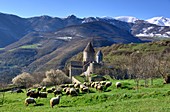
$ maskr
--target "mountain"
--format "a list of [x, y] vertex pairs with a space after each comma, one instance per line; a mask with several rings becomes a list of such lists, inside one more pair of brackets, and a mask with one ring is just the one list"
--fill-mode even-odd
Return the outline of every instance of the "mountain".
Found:
[[140, 20], [135, 17], [127, 16], [120, 16], [118, 17], [114, 17], [114, 19], [125, 22], [134, 23], [136, 22], [134, 21]]
[[14, 15], [0, 13], [0, 47], [3, 47], [12, 43], [16, 41], [22, 37], [27, 33], [27, 27], [28, 29], [25, 19], [19, 17]]
[[166, 38], [164, 37], [169, 38], [170, 36], [170, 27], [168, 26], [158, 26], [154, 24], [151, 24], [147, 22], [142, 20], [139, 20], [135, 22], [135, 23], [131, 28], [131, 33], [136, 36], [139, 37], [151, 37], [151, 39], [155, 39], [153, 38], [157, 39], [157, 37], [162, 38]]
[[154, 17], [145, 21], [147, 21], [147, 22], [161, 26], [170, 26], [170, 18], [160, 17]]
[[[170, 27], [166, 26], [160, 26], [153, 24], [146, 22], [148, 21], [141, 20], [129, 19], [130, 23], [118, 20], [108, 17], [95, 17], [79, 18], [73, 15], [71, 15], [65, 18], [52, 17], [48, 16], [43, 16], [27, 18], [23, 18], [13, 15], [0, 13], [0, 47], [4, 47], [0, 49], [0, 82], [5, 81], [10, 82], [13, 77], [24, 71], [32, 73], [37, 72], [44, 72], [50, 69], [64, 68], [66, 62], [73, 56], [77, 54], [83, 50], [89, 41], [92, 41], [95, 47], [109, 46], [116, 43], [140, 43], [145, 41], [144, 37], [148, 37], [152, 36], [153, 39], [157, 34], [161, 34], [161, 36], [169, 37]], [[139, 38], [135, 36], [141, 37]], [[139, 35], [144, 34], [141, 36]]]
[[129, 29], [133, 35], [139, 37], [140, 39], [148, 41], [159, 40], [159, 38], [169, 38], [170, 36], [170, 20], [169, 18], [159, 17], [155, 17], [145, 21], [146, 20], [140, 20], [134, 17], [126, 16], [122, 16], [118, 17], [115, 17], [115, 19], [129, 23], [134, 23], [130, 25], [129, 24], [130, 28]]
[[48, 16], [44, 16], [28, 18], [23, 18], [13, 15], [0, 13], [0, 48], [3, 47], [4, 47], [12, 43], [17, 41], [26, 35], [31, 32], [50, 32], [55, 31], [58, 29], [73, 25], [77, 25], [82, 23], [82, 19], [80, 19], [72, 15], [68, 17], [63, 19], [61, 18], [53, 17], [55, 18]]
[[[170, 26], [170, 18], [166, 18], [161, 16], [159, 17], [155, 17], [145, 20], [143, 20], [151, 24], [155, 24], [159, 26]], [[138, 20], [142, 20], [135, 17], [129, 16], [119, 16], [117, 17], [112, 17], [114, 18], [110, 17], [104, 17], [106, 18], [115, 19], [121, 21], [130, 23], [134, 23]]]
[[[75, 55], [83, 50], [89, 41], [93, 41], [93, 45], [96, 47], [109, 46], [113, 44], [114, 43], [138, 43], [142, 42], [141, 40], [136, 37], [135, 37], [127, 31], [119, 28], [111, 24], [104, 22], [98, 21], [94, 21], [96, 22], [85, 23], [78, 25], [74, 25], [57, 30], [54, 32], [33, 32], [26, 35], [18, 41], [6, 47], [3, 53], [0, 54], [0, 59], [1, 61], [0, 66], [1, 70], [0, 73], [6, 76], [8, 76], [9, 80], [20, 72], [22, 71], [33, 72], [37, 72], [44, 71], [54, 68], [52, 69], [63, 68], [65, 65], [66, 61]], [[13, 72], [10, 71], [12, 70]]]
[[[115, 17], [116, 18], [110, 17], [105, 17], [99, 18], [101, 17], [95, 17], [79, 18], [73, 15], [71, 15], [65, 18], [52, 17], [48, 16], [43, 16], [27, 18], [22, 18], [18, 16], [9, 14], [0, 13], [0, 48], [4, 47], [12, 43], [17, 41], [26, 35], [31, 32], [53, 32], [60, 29], [70, 26], [75, 25], [79, 25], [84, 23], [88, 23], [96, 21], [99, 21], [106, 22], [122, 29], [124, 29], [130, 32], [133, 29], [131, 29], [138, 19], [134, 17], [127, 16]], [[158, 17], [157, 18], [157, 22], [159, 18], [160, 23], [163, 23], [160, 25], [168, 25], [169, 23], [169, 19], [168, 18]], [[165, 33], [156, 32], [152, 32], [149, 34], [161, 34], [162, 37], [166, 37], [168, 36], [165, 31]], [[150, 21], [150, 23], [155, 24], [153, 21]], [[137, 36], [140, 34], [141, 34], [140, 32]], [[144, 34], [142, 33], [143, 36], [145, 33]], [[146, 35], [149, 36], [151, 35]]]

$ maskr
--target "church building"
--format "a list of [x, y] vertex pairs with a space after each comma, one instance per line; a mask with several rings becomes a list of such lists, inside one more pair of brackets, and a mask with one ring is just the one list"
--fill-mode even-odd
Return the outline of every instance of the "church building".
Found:
[[[87, 77], [90, 77], [90, 75], [95, 73], [97, 69], [102, 67], [103, 65], [103, 55], [100, 49], [96, 54], [95, 51], [90, 41], [85, 48], [83, 52], [83, 58], [82, 62], [80, 61], [72, 61], [70, 62], [69, 73], [69, 77], [72, 78], [72, 76], [81, 75], [83, 75]], [[90, 79], [89, 80], [90, 82]]]

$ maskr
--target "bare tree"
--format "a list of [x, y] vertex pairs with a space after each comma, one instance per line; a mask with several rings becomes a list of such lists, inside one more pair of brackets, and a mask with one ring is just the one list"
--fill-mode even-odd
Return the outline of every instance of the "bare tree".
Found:
[[164, 78], [164, 83], [170, 83], [170, 54], [169, 53], [165, 53], [167, 54], [161, 55], [159, 56], [158, 59], [157, 65], [159, 74]]
[[147, 54], [145, 57], [146, 62], [145, 63], [146, 69], [145, 73], [147, 76], [147, 78], [150, 78], [151, 85], [153, 85], [153, 82], [154, 78], [159, 77], [158, 72], [157, 60], [158, 62], [157, 57], [157, 55], [155, 54]]
[[46, 78], [43, 79], [42, 84], [43, 84], [47, 85], [45, 84], [50, 85], [57, 85], [70, 82], [72, 81], [65, 75], [65, 73], [58, 69], [56, 70], [51, 69], [51, 70], [46, 72]]
[[12, 80], [13, 84], [14, 84], [18, 86], [24, 86], [26, 88], [32, 86], [34, 82], [34, 80], [33, 75], [32, 77], [29, 73], [23, 72], [24, 73], [20, 74], [14, 78]]
[[114, 67], [114, 73], [117, 74], [118, 79], [126, 79], [127, 77], [127, 69], [126, 71], [127, 67], [126, 69], [127, 65], [128, 60], [127, 62], [128, 59], [128, 56], [125, 56], [123, 55], [119, 57], [114, 59], [113, 65]]
[[43, 72], [34, 72], [33, 74], [32, 72], [32, 76], [35, 78], [33, 79], [37, 81], [34, 83], [39, 84], [40, 84], [45, 77], [45, 73]]
[[144, 76], [144, 72], [145, 68], [143, 68], [144, 66], [144, 62], [143, 64], [144, 60], [145, 59], [140, 58], [142, 57], [140, 53], [137, 52], [137, 53], [132, 54], [128, 60], [127, 59], [128, 63], [126, 66], [128, 71], [128, 72], [134, 80], [136, 83], [136, 88], [138, 91], [139, 85], [140, 78], [141, 80]]

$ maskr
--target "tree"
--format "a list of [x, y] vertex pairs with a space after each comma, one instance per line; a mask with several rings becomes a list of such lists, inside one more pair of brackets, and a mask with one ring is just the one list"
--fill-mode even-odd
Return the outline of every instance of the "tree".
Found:
[[24, 73], [20, 74], [14, 78], [12, 80], [13, 84], [14, 84], [18, 86], [24, 86], [26, 88], [32, 86], [34, 82], [34, 80], [33, 75], [32, 77], [29, 73], [23, 72]]
[[158, 58], [157, 66], [159, 74], [164, 78], [164, 83], [170, 83], [170, 57], [169, 59], [170, 55], [169, 53], [165, 53], [165, 54], [160, 55]]
[[142, 79], [144, 75], [144, 70], [146, 69], [142, 67], [144, 67], [144, 62], [143, 64], [144, 60], [140, 57], [142, 57], [140, 53], [139, 52], [132, 54], [129, 59], [128, 61], [127, 59], [128, 63], [126, 66], [127, 66], [128, 74], [130, 74], [132, 78], [133, 78], [136, 83], [136, 88], [138, 91], [139, 86], [139, 82], [141, 78]]
[[45, 76], [46, 74], [46, 78], [43, 79], [42, 84], [45, 85], [49, 85], [47, 86], [52, 85], [57, 85], [65, 83], [70, 83], [71, 81], [66, 75], [65, 73], [58, 69], [56, 70], [51, 69], [50, 71], [46, 71]]
[[113, 66], [114, 68], [114, 75], [118, 74], [117, 75], [117, 79], [126, 79], [130, 77], [127, 75], [127, 67], [126, 69], [128, 62], [128, 56], [123, 55], [117, 58], [114, 58]]
[[150, 77], [151, 85], [153, 85], [153, 79], [159, 76], [158, 74], [158, 70], [157, 61], [158, 63], [157, 57], [159, 57], [155, 54], [148, 54], [150, 55], [147, 55], [144, 57], [146, 61], [147, 60], [145, 63], [146, 68], [147, 66], [145, 73], [148, 77], [149, 79]]
[[109, 75], [115, 78], [116, 79], [126, 79], [130, 77], [127, 75], [127, 68], [128, 56], [122, 55], [123, 56], [115, 57], [114, 57], [110, 63], [105, 63], [106, 66], [99, 70], [96, 71], [100, 72], [98, 74], [102, 73], [106, 75]]
[[45, 77], [45, 72], [35, 72], [33, 73], [32, 74], [33, 78], [34, 76], [34, 80], [36, 80], [36, 84], [40, 84]]

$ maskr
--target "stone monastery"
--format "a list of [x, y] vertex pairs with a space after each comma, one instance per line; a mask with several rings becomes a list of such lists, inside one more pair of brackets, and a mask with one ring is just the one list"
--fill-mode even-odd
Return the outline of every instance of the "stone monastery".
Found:
[[[83, 59], [82, 63], [81, 61], [72, 61], [70, 62], [69, 73], [69, 77], [72, 78], [72, 76], [81, 75], [83, 75], [87, 77], [91, 77], [90, 75], [95, 73], [97, 69], [102, 67], [103, 65], [103, 55], [100, 49], [95, 55], [95, 51], [91, 43], [92, 42], [89, 42], [83, 52]], [[88, 80], [91, 81], [91, 79]]]

